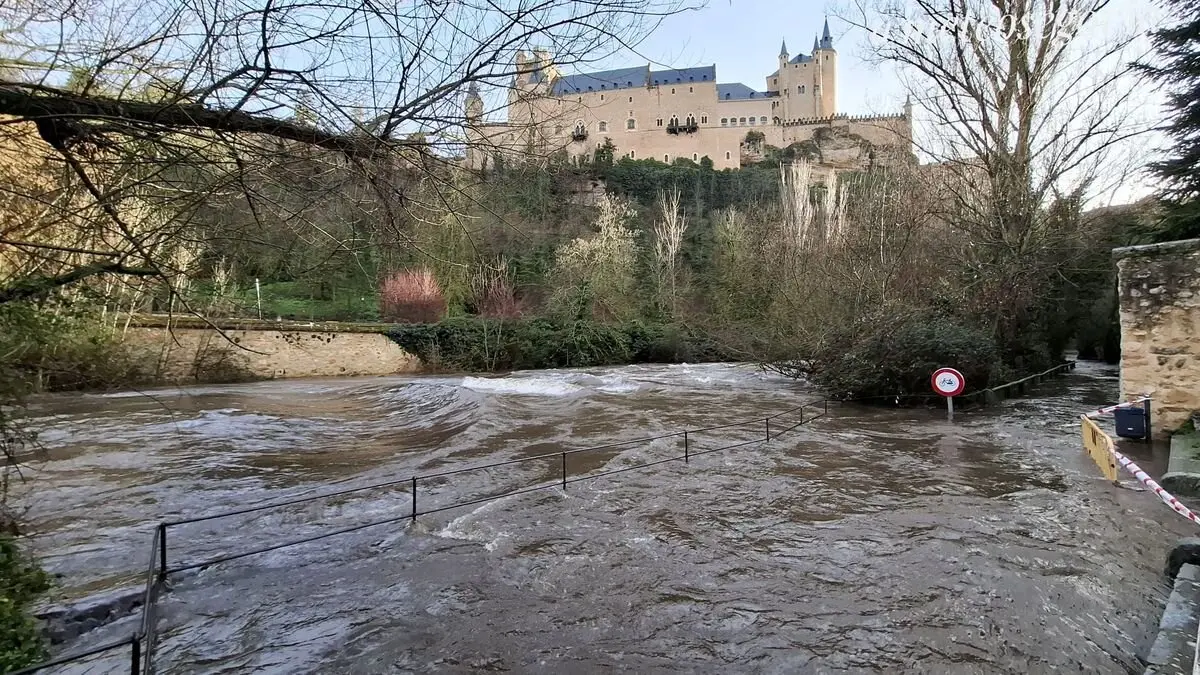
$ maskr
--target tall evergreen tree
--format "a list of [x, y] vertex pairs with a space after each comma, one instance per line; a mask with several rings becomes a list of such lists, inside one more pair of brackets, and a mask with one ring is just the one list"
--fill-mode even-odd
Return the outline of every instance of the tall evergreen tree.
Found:
[[1179, 22], [1150, 33], [1157, 55], [1156, 62], [1138, 64], [1139, 70], [1168, 88], [1167, 108], [1171, 111], [1171, 120], [1164, 128], [1173, 141], [1169, 159], [1154, 163], [1150, 167], [1164, 182], [1162, 197], [1166, 208], [1164, 220], [1156, 238], [1162, 240], [1200, 237], [1200, 0], [1163, 0]]

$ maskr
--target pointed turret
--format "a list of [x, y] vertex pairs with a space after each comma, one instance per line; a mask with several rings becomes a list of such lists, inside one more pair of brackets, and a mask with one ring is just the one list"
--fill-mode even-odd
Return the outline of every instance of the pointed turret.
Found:
[[814, 34], [814, 41], [811, 54], [815, 55], [820, 48], [819, 38]]
[[464, 107], [465, 116], [468, 122], [477, 122], [481, 119], [483, 111], [483, 103], [478, 90], [477, 83], [473, 80], [469, 85]]
[[824, 25], [822, 37], [820, 43], [820, 47], [823, 49], [833, 49], [833, 43], [827, 17], [824, 23]]
[[910, 120], [912, 119], [912, 110], [911, 95], [907, 95], [903, 110], [904, 117]]
[[781, 50], [779, 55], [782, 59], [786, 60], [789, 55], [786, 45], [786, 40], [784, 40], [781, 45]]

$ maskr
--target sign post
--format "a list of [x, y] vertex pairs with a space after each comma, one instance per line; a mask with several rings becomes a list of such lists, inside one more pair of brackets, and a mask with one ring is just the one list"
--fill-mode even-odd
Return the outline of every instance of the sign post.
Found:
[[947, 401], [948, 421], [953, 422], [953, 397], [962, 393], [965, 387], [965, 379], [960, 372], [952, 368], [940, 368], [932, 374], [932, 385], [935, 392], [945, 397]]

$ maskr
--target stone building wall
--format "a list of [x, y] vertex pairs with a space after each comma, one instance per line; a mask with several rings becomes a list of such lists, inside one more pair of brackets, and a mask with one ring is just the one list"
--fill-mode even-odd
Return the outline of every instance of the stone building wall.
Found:
[[313, 377], [380, 375], [414, 372], [421, 367], [420, 359], [408, 353], [382, 333], [333, 331], [320, 326], [215, 330], [211, 328], [148, 326], [134, 326], [125, 331], [125, 343], [143, 353], [148, 363], [154, 363], [158, 379], [165, 383]]
[[1153, 245], [1122, 248], [1114, 251], [1118, 267], [1122, 348], [1121, 367], [1121, 395], [1123, 400], [1143, 394], [1152, 396], [1152, 422], [1156, 438], [1164, 436], [1183, 424], [1193, 411], [1200, 411], [1200, 238]]

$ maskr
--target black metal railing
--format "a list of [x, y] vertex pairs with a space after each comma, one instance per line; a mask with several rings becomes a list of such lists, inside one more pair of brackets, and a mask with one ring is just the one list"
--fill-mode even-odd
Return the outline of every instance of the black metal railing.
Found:
[[[460, 508], [472, 506], [508, 497], [554, 488], [566, 490], [569, 485], [675, 461], [690, 464], [693, 458], [756, 443], [769, 442], [801, 426], [828, 415], [828, 399], [800, 405], [766, 417], [583, 448], [553, 452], [380, 482], [341, 490], [262, 504], [211, 514], [161, 522], [156, 525], [150, 546], [141, 616], [137, 630], [130, 637], [23, 669], [11, 675], [24, 675], [122, 648], [129, 648], [130, 672], [134, 675], [153, 673], [156, 641], [157, 604], [171, 574], [197, 569], [366, 529]], [[410, 495], [411, 510], [403, 514], [270, 545], [174, 565], [168, 563], [168, 535], [170, 528], [313, 502], [340, 496], [401, 485], [406, 486]], [[555, 479], [505, 492], [420, 510], [418, 500], [418, 488], [420, 484], [461, 474], [524, 463], [550, 460], [558, 457], [558, 475]], [[681, 440], [682, 454], [603, 471], [571, 476], [567, 458], [587, 453], [595, 453], [672, 438]], [[696, 450], [694, 443], [696, 436], [707, 432], [760, 425], [765, 435], [717, 447]]]

